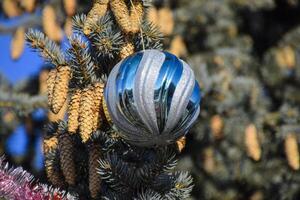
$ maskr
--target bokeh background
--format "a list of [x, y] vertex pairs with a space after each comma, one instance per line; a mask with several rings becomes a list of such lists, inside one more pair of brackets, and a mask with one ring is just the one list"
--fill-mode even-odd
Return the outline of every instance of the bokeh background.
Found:
[[[195, 184], [191, 199], [300, 199], [300, 164], [299, 153], [300, 131], [300, 2], [296, 0], [257, 0], [253, 1], [241, 0], [153, 0], [153, 6], [148, 9], [147, 18], [159, 27], [164, 36], [164, 48], [184, 59], [193, 67], [202, 90], [203, 98], [201, 105], [202, 110], [199, 118], [193, 129], [187, 136], [187, 144], [180, 157], [178, 169], [192, 172]], [[52, 66], [44, 62], [25, 42], [24, 35], [29, 28], [36, 28], [42, 30], [65, 50], [68, 46], [66, 38], [73, 32], [70, 25], [72, 17], [78, 13], [87, 13], [91, 7], [92, 2], [81, 0], [74, 1], [50, 0], [2, 0], [0, 15], [0, 154], [5, 154], [9, 161], [16, 165], [21, 165], [36, 176], [42, 181], [46, 181], [43, 166], [42, 142], [44, 125], [48, 122], [64, 118], [64, 112], [54, 116], [47, 108], [45, 96], [46, 88], [45, 83], [48, 71]]]

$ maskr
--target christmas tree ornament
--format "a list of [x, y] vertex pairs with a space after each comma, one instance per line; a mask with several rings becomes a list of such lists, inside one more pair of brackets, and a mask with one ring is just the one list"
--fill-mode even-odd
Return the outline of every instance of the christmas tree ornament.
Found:
[[156, 50], [146, 50], [134, 54], [120, 61], [113, 69], [109, 76], [105, 90], [105, 101], [112, 120], [120, 132], [122, 137], [130, 143], [139, 146], [165, 145], [175, 141], [186, 134], [198, 116], [200, 111], [200, 102], [201, 98], [200, 89], [193, 72], [189, 65], [172, 54]]

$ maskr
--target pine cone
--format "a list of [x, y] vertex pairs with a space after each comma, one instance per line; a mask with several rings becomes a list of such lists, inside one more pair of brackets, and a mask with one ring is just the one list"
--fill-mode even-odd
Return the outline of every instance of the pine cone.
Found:
[[43, 152], [46, 154], [57, 149], [58, 145], [58, 141], [56, 136], [54, 136], [48, 139], [44, 139], [43, 142]]
[[80, 134], [83, 142], [86, 142], [90, 137], [92, 133], [93, 129], [93, 123], [94, 115], [93, 111], [94, 107], [94, 92], [92, 87], [87, 87], [89, 88], [86, 88], [82, 91], [80, 104], [79, 115], [79, 124]]
[[20, 2], [22, 7], [28, 12], [30, 12], [30, 13], [34, 11], [36, 3], [36, 0], [23, 0]]
[[55, 81], [55, 85], [53, 91], [53, 96], [51, 104], [51, 110], [55, 113], [57, 114], [62, 107], [67, 97], [69, 83], [71, 71], [70, 67], [66, 66], [61, 66], [63, 67], [59, 67], [57, 71], [57, 75]]
[[69, 105], [68, 112], [68, 132], [72, 133], [76, 133], [76, 132], [78, 128], [79, 109], [81, 96], [81, 91], [82, 90], [78, 89], [77, 90], [76, 89], [72, 95]]
[[172, 34], [174, 27], [174, 22], [172, 10], [170, 8], [164, 7], [166, 8], [161, 8], [158, 12], [158, 25], [162, 33], [166, 36], [168, 36]]
[[72, 35], [73, 31], [72, 22], [72, 18], [71, 17], [67, 17], [66, 21], [65, 22], [64, 28], [65, 34], [69, 37]]
[[127, 42], [121, 47], [120, 54], [121, 59], [123, 59], [134, 53], [134, 46], [131, 42]]
[[39, 94], [46, 94], [47, 92], [47, 80], [49, 75], [49, 71], [47, 70], [42, 70], [39, 75]]
[[99, 164], [98, 161], [99, 160], [101, 156], [100, 145], [95, 143], [91, 143], [89, 146], [89, 184], [89, 188], [91, 195], [92, 198], [97, 198], [99, 195], [101, 191], [101, 177], [99, 173], [97, 172], [97, 168]]
[[138, 0], [134, 0], [133, 3], [133, 5], [131, 5], [130, 17], [131, 25], [132, 26], [131, 29], [132, 33], [136, 33], [140, 31], [140, 27], [143, 19], [143, 5], [142, 1]]
[[297, 138], [295, 134], [288, 134], [288, 135], [285, 139], [285, 152], [288, 162], [289, 166], [294, 170], [299, 170], [300, 166], [299, 150], [297, 140]]
[[100, 18], [105, 15], [106, 12], [108, 8], [108, 4], [109, 0], [96, 0], [92, 8], [89, 12], [87, 16], [86, 21], [83, 28], [83, 31], [85, 35], [89, 35], [91, 33], [92, 29], [92, 27], [91, 26]]
[[261, 147], [260, 147], [258, 135], [257, 130], [254, 124], [249, 124], [251, 125], [248, 125], [245, 131], [245, 143], [248, 156], [252, 158], [253, 160], [257, 161], [260, 159], [261, 155]]
[[57, 148], [52, 151], [45, 153], [45, 168], [46, 174], [49, 180], [53, 185], [57, 187], [61, 187], [64, 185], [64, 181], [62, 172], [60, 168], [59, 155], [58, 150]]
[[24, 50], [25, 42], [25, 31], [24, 27], [18, 27], [15, 33], [11, 42], [11, 58], [14, 60], [18, 59], [22, 54]]
[[3, 0], [2, 3], [2, 8], [5, 14], [10, 18], [10, 17], [14, 17], [19, 16], [22, 12], [20, 8], [19, 8], [16, 0]]
[[47, 82], [48, 101], [48, 104], [50, 108], [51, 106], [51, 105], [53, 97], [53, 91], [55, 83], [55, 82], [57, 71], [56, 69], [52, 69], [52, 71], [51, 69], [48, 75]]
[[57, 114], [56, 114], [52, 112], [51, 111], [50, 109], [48, 112], [48, 120], [51, 122], [57, 122], [63, 120], [64, 120], [68, 106], [68, 101], [65, 101], [64, 105], [63, 103], [63, 106]]
[[184, 56], [188, 55], [187, 54], [187, 48], [182, 37], [180, 35], [176, 35], [172, 40], [170, 46], [169, 52], [170, 52], [179, 57]]
[[158, 26], [159, 17], [158, 16], [158, 11], [156, 7], [155, 9], [154, 5], [152, 8], [151, 6], [148, 10], [147, 8], [147, 20], [152, 23], [156, 26]]
[[125, 34], [132, 32], [132, 25], [130, 19], [129, 11], [126, 4], [124, 0], [111, 0], [110, 3], [110, 7], [112, 11], [114, 14], [115, 18], [121, 29]]
[[213, 147], [208, 147], [204, 149], [203, 154], [203, 167], [205, 171], [209, 173], [213, 173], [215, 171], [216, 167], [216, 162], [214, 156], [214, 151]]
[[49, 38], [55, 41], [61, 41], [61, 40], [63, 36], [62, 31], [59, 24], [57, 24], [57, 19], [55, 11], [53, 7], [49, 5], [46, 5], [43, 10], [42, 17], [42, 22], [44, 31]]
[[67, 183], [70, 185], [75, 185], [76, 179], [76, 172], [74, 160], [74, 148], [72, 139], [70, 134], [66, 133], [65, 130], [61, 130], [62, 128], [63, 127], [59, 127], [58, 145], [59, 147], [60, 164], [62, 171], [63, 174]]
[[223, 138], [223, 130], [224, 124], [223, 119], [219, 116], [221, 115], [214, 115], [211, 119], [210, 123], [210, 127], [214, 138], [216, 139], [220, 139]]
[[286, 46], [282, 48], [279, 48], [275, 53], [275, 58], [278, 65], [283, 69], [288, 68], [288, 69], [292, 69], [295, 68], [296, 64], [296, 54], [292, 47], [290, 46]]
[[94, 113], [93, 127], [93, 131], [97, 130], [98, 126], [99, 128], [101, 124], [101, 114], [102, 112], [101, 105], [103, 97], [104, 88], [104, 84], [100, 83], [95, 83], [94, 86], [94, 109], [93, 113]]
[[64, 4], [64, 8], [66, 12], [67, 15], [69, 16], [73, 16], [75, 13], [76, 12], [77, 0], [64, 0], [63, 2]]
[[103, 111], [107, 122], [111, 124], [112, 123], [112, 119], [111, 118], [106, 104], [105, 99], [103, 99], [102, 104]]

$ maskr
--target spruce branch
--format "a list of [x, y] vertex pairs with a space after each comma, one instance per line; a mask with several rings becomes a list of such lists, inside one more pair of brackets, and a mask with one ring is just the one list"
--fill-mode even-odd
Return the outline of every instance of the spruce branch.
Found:
[[95, 80], [96, 80], [95, 69], [97, 69], [97, 66], [93, 60], [90, 53], [89, 46], [88, 42], [84, 41], [83, 37], [79, 35], [74, 35], [69, 39], [71, 47], [67, 52], [68, 56], [70, 60], [71, 66], [73, 73], [73, 77], [71, 81], [71, 84], [77, 86], [78, 88], [82, 88], [90, 84]]
[[5, 34], [9, 34], [15, 32], [18, 28], [18, 27], [22, 26], [26, 28], [32, 28], [38, 26], [39, 26], [43, 23], [41, 23], [41, 17], [36, 13], [35, 13], [28, 15], [24, 15], [18, 18], [18, 20], [14, 23], [9, 23], [12, 25], [7, 25], [3, 23], [0, 24], [0, 33]]
[[159, 176], [157, 176], [153, 184], [152, 188], [159, 192], [159, 193], [163, 194], [164, 198], [169, 199], [185, 199], [189, 197], [193, 187], [192, 181], [192, 177], [190, 176], [188, 172], [181, 172], [175, 171], [177, 172], [167, 174], [163, 174]]
[[150, 189], [148, 189], [145, 191], [140, 192], [137, 196], [138, 197], [133, 199], [135, 200], [162, 200], [164, 199], [161, 194]]
[[64, 56], [57, 44], [53, 41], [48, 38], [45, 34], [37, 30], [29, 29], [29, 30], [26, 34], [26, 40], [32, 45], [30, 46], [40, 52], [43, 58], [57, 67], [60, 66], [67, 66], [66, 61]]
[[47, 97], [43, 95], [40, 95], [30, 96], [27, 94], [21, 94], [23, 93], [18, 94], [2, 91], [0, 91], [0, 109], [3, 108], [9, 108], [15, 110], [18, 114], [22, 115], [26, 115], [38, 108], [47, 108]]
[[[137, 34], [135, 38], [134, 36], [134, 42], [135, 46], [137, 49], [137, 51], [142, 50], [143, 50], [143, 46], [142, 42], [144, 42], [144, 45], [146, 49], [162, 49], [163, 45], [161, 41], [163, 40], [163, 36], [162, 34], [156, 26], [151, 22], [145, 21], [145, 19], [142, 23], [141, 29], [142, 29], [142, 36], [141, 35], [141, 34]], [[143, 37], [143, 39], [141, 38], [142, 37]]]
[[113, 26], [112, 20], [111, 19], [110, 12], [108, 12], [108, 13], [101, 17], [96, 20], [89, 23], [85, 24], [87, 26], [90, 31], [89, 38], [93, 38], [96, 35], [103, 32], [107, 31], [109, 28], [109, 27]]
[[100, 159], [99, 173], [103, 179], [108, 185], [112, 189], [119, 192], [126, 192], [128, 188], [132, 191], [140, 190], [146, 186], [144, 185], [151, 185], [155, 177], [166, 171], [172, 170], [176, 165], [177, 161], [175, 158], [175, 153], [169, 149], [165, 148], [162, 148], [156, 151], [152, 150], [138, 149], [130, 149], [125, 152], [123, 147], [123, 152], [121, 155], [114, 153], [107, 154], [105, 158]]
[[75, 32], [76, 34], [76, 32], [79, 33], [83, 33], [83, 28], [86, 21], [86, 15], [84, 14], [78, 14], [74, 16], [72, 20], [72, 27]]
[[91, 141], [95, 143], [99, 143], [101, 147], [102, 152], [104, 152], [106, 153], [114, 151], [115, 148], [118, 148], [118, 146], [121, 146], [124, 141], [120, 138], [120, 136], [117, 132], [108, 130], [109, 131], [103, 131], [97, 130], [92, 134]]
[[45, 169], [48, 179], [54, 186], [59, 187], [63, 187], [65, 186], [65, 182], [64, 178], [63, 173], [60, 167], [59, 153], [58, 148], [57, 148], [45, 153], [44, 152], [45, 158]]
[[120, 51], [120, 47], [122, 46], [123, 42], [121, 33], [118, 31], [112, 30], [108, 30], [99, 34], [95, 35], [94, 40], [95, 38], [95, 43], [93, 43], [94, 46], [97, 50], [97, 55], [100, 57], [108, 57], [111, 59], [115, 58], [119, 51]]
[[119, 159], [118, 161], [117, 156], [113, 155], [114, 156], [109, 156], [108, 158], [99, 160], [99, 165], [98, 172], [101, 176], [102, 179], [108, 186], [110, 188], [116, 192], [124, 193], [128, 193], [130, 192], [129, 188], [132, 187], [121, 179], [125, 177], [119, 175], [119, 172], [126, 170], [126, 172], [130, 172], [131, 171], [126, 169], [125, 165], [120, 164]]

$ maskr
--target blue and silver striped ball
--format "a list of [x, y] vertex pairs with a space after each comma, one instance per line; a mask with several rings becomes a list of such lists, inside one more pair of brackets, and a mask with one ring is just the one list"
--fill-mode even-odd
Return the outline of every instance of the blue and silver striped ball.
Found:
[[164, 145], [173, 142], [182, 136], [186, 134], [189, 129], [198, 116], [200, 111], [200, 102], [201, 98], [200, 89], [193, 72], [189, 65], [172, 54], [156, 50], [146, 50], [134, 54], [122, 60], [114, 67], [109, 76], [105, 90], [105, 99], [108, 110], [115, 125], [121, 133], [122, 137], [130, 143], [139, 146], [149, 147], [155, 145]]

